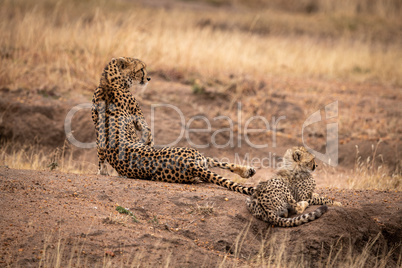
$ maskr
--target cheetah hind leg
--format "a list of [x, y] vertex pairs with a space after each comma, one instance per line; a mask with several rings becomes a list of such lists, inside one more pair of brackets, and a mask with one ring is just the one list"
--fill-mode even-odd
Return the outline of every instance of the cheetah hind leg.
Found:
[[256, 171], [253, 167], [240, 165], [232, 164], [234, 163], [221, 162], [212, 158], [208, 157], [207, 156], [207, 161], [209, 166], [212, 167], [218, 167], [223, 169], [227, 169], [236, 174], [237, 174], [243, 178], [249, 178], [253, 176], [256, 172]]
[[306, 201], [311, 205], [319, 205], [336, 206], [341, 207], [343, 206], [341, 202], [334, 201], [331, 199], [324, 197], [318, 195], [320, 194], [314, 193], [312, 194], [312, 198]]
[[288, 209], [284, 208], [278, 212], [279, 217], [288, 218], [289, 213]]
[[255, 217], [263, 221], [268, 221], [268, 216], [266, 212], [261, 206], [261, 205], [252, 198], [247, 198], [246, 201], [246, 206], [249, 212]]

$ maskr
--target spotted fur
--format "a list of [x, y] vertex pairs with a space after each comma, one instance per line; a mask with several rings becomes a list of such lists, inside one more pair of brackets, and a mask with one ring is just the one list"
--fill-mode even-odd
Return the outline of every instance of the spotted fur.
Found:
[[[277, 226], [288, 227], [296, 226], [317, 219], [328, 210], [327, 205], [334, 205], [341, 206], [341, 204], [325, 197], [321, 197], [314, 193], [316, 186], [315, 181], [311, 174], [317, 166], [315, 162], [315, 157], [311, 154], [303, 147], [295, 147], [286, 151], [283, 160], [283, 165], [271, 179], [259, 183], [252, 195], [246, 202], [249, 211], [257, 218]], [[324, 205], [310, 213], [303, 214], [293, 218], [287, 218], [289, 211], [298, 213], [302, 213], [309, 205]]]
[[[250, 195], [253, 188], [245, 187], [231, 181], [209, 170], [210, 167], [217, 167], [229, 170], [245, 178], [255, 175], [255, 169], [251, 167], [222, 162], [204, 156], [196, 150], [191, 148], [169, 147], [158, 149], [153, 147], [153, 138], [138, 103], [129, 90], [135, 84], [146, 84], [150, 79], [147, 75], [145, 64], [141, 60], [130, 58], [113, 59], [105, 68], [101, 77], [99, 85], [94, 94], [93, 100], [92, 115], [96, 130], [99, 165], [99, 174], [108, 175], [105, 160], [122, 176], [132, 178], [181, 183], [191, 183], [200, 180], [213, 183], [244, 194]], [[142, 132], [141, 139], [137, 134], [137, 130]]]

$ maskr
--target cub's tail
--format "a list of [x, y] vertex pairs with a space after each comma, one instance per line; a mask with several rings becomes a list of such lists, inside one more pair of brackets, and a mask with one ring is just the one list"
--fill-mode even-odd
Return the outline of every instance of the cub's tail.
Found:
[[276, 216], [271, 220], [274, 225], [282, 227], [291, 227], [298, 226], [307, 222], [315, 220], [322, 216], [324, 213], [328, 211], [328, 207], [324, 205], [325, 206], [321, 206], [314, 211], [309, 213], [303, 214], [299, 216], [292, 218], [283, 218]]

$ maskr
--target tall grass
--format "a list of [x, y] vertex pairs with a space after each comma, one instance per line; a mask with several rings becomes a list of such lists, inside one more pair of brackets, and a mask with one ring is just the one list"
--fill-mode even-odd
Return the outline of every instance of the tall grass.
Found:
[[[399, 22], [391, 18], [373, 17], [343, 17], [318, 14], [314, 16], [263, 11], [226, 12], [218, 11], [187, 10], [152, 8], [141, 7], [131, 2], [87, 1], [60, 1], [40, 0], [36, 1], [2, 0], [0, 15], [0, 87], [27, 88], [57, 87], [61, 90], [93, 90], [103, 66], [113, 57], [124, 56], [135, 56], [147, 62], [150, 70], [162, 73], [175, 72], [180, 78], [195, 74], [205, 79], [210, 78], [226, 81], [231, 76], [247, 75], [260, 79], [274, 75], [299, 76], [349, 79], [357, 81], [372, 80], [383, 83], [402, 84], [402, 51], [399, 38], [395, 35], [395, 41], [379, 42], [368, 36], [388, 31], [393, 24], [398, 29]], [[325, 32], [334, 32], [335, 38], [325, 38]], [[377, 32], [365, 32], [374, 27]], [[271, 29], [272, 33], [264, 34], [266, 29]], [[361, 25], [365, 25], [363, 30], [358, 29]]]
[[[321, 256], [313, 259], [309, 256], [302, 253], [290, 252], [288, 249], [289, 235], [277, 234], [268, 231], [264, 240], [254, 242], [261, 244], [259, 252], [255, 254], [247, 256], [242, 255], [242, 250], [245, 246], [244, 241], [250, 230], [250, 223], [247, 223], [234, 242], [231, 249], [232, 253], [225, 253], [216, 267], [312, 267], [353, 267], [357, 268], [364, 267], [389, 267], [393, 265], [400, 267], [402, 259], [400, 258], [395, 260], [394, 257], [400, 255], [397, 248], [393, 248], [381, 247], [380, 234], [372, 238], [359, 248], [356, 248], [351, 244], [342, 245], [339, 241], [329, 245], [330, 251], [328, 252], [322, 248]], [[143, 256], [144, 251], [129, 253], [128, 256], [121, 256], [113, 260], [105, 253], [103, 257], [89, 259], [85, 252], [91, 250], [87, 248], [86, 238], [80, 239], [75, 244], [68, 246], [64, 239], [59, 239], [54, 243], [50, 235], [44, 240], [38, 267], [129, 267], [153, 265]], [[164, 267], [176, 267], [174, 257], [171, 250], [165, 248], [160, 251]], [[15, 265], [9, 265], [9, 267], [17, 267], [18, 259]], [[158, 243], [155, 246], [156, 250], [159, 246]], [[118, 248], [121, 251], [125, 248]], [[302, 242], [299, 246], [303, 247]]]
[[46, 149], [36, 145], [22, 145], [10, 143], [0, 144], [0, 166], [6, 166], [10, 168], [17, 169], [46, 170], [58, 170], [63, 172], [81, 174], [95, 174], [98, 166], [91, 160], [88, 159], [89, 152], [81, 156], [78, 160], [74, 160], [78, 157], [74, 157], [74, 146], [66, 142], [62, 147], [54, 149]]
[[363, 160], [361, 156], [357, 144], [356, 147], [356, 160], [354, 168], [351, 174], [348, 178], [348, 183], [350, 188], [359, 189], [394, 190], [402, 191], [402, 171], [399, 169], [399, 164], [396, 169], [390, 173], [386, 168], [382, 160], [382, 156], [377, 153], [378, 146], [382, 141], [380, 140], [376, 145], [372, 144], [372, 155]]

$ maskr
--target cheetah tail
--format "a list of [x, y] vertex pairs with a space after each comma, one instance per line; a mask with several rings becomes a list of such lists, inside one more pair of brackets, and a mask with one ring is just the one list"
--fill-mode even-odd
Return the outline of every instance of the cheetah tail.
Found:
[[201, 179], [207, 182], [213, 183], [218, 185], [229, 189], [233, 191], [241, 193], [246, 195], [250, 195], [251, 196], [254, 192], [254, 187], [246, 187], [236, 183], [217, 174], [213, 172], [209, 171], [210, 172], [206, 173], [203, 172], [197, 175], [201, 178]]
[[206, 160], [209, 167], [219, 167], [220, 162], [215, 160], [216, 159], [214, 159], [210, 157], [205, 157]]
[[324, 205], [325, 206], [321, 206], [314, 211], [309, 213], [306, 213], [296, 217], [292, 218], [286, 218], [276, 217], [273, 221], [275, 225], [282, 227], [291, 227], [298, 226], [307, 222], [315, 220], [322, 216], [324, 213], [328, 211], [328, 207]]
[[253, 195], [254, 191], [254, 187], [246, 187], [236, 183], [228, 179], [226, 179], [220, 176], [220, 182], [219, 180], [216, 184], [227, 188], [232, 191], [238, 192], [249, 196]]

